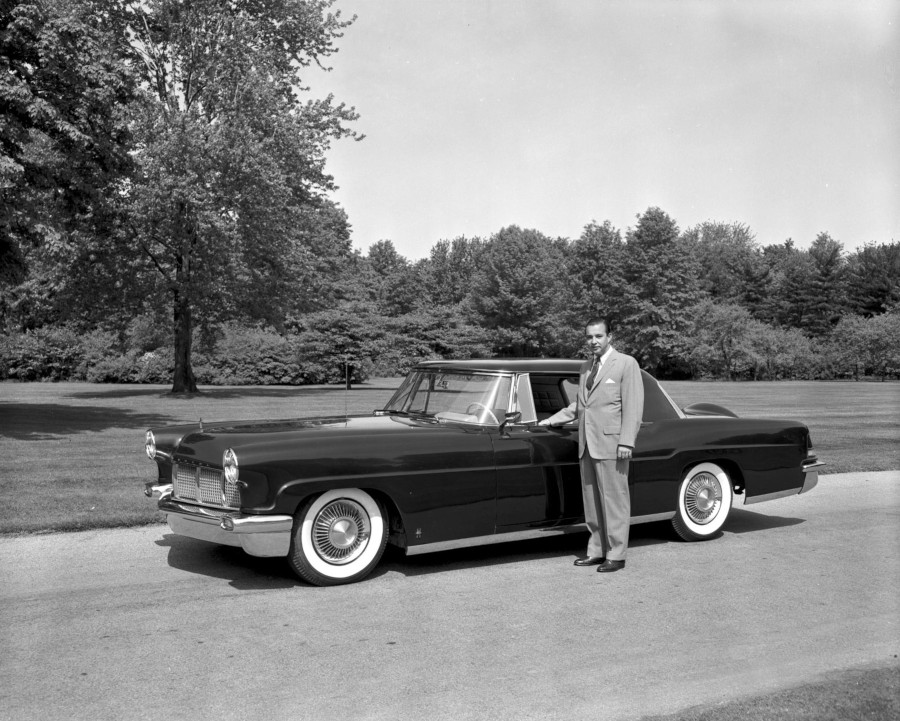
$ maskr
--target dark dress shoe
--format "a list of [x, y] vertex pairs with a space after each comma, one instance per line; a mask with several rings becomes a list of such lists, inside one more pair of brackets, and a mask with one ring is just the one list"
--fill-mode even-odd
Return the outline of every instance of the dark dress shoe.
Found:
[[621, 561], [605, 560], [597, 569], [598, 572], [612, 572], [620, 570], [624, 568], [625, 564], [624, 560]]
[[605, 563], [606, 559], [602, 557], [587, 557], [574, 560], [574, 566], [586, 566], [599, 565]]

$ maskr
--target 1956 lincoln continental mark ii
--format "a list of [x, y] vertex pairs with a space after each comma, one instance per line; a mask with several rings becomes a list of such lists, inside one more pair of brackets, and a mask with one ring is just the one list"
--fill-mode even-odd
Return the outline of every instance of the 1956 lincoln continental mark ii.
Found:
[[[158, 480], [147, 484], [146, 495], [156, 496], [173, 533], [241, 548], [253, 556], [285, 556], [294, 572], [310, 584], [331, 585], [358, 581], [374, 570], [388, 542], [413, 553], [577, 530], [583, 519], [576, 426], [549, 427], [536, 424], [575, 399], [580, 360], [506, 360], [424, 361], [413, 369], [384, 408], [366, 416], [194, 424], [151, 429], [146, 435], [146, 453], [158, 465]], [[629, 476], [633, 524], [670, 519], [676, 533], [685, 540], [702, 540], [718, 535], [737, 496], [749, 504], [808, 491], [816, 485], [819, 467], [806, 425], [794, 421], [739, 418], [723, 407], [705, 403], [679, 408], [652, 376], [644, 372], [645, 408]]]

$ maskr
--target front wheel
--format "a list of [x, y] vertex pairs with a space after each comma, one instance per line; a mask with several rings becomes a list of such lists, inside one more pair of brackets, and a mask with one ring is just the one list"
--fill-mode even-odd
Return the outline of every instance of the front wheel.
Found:
[[730, 479], [721, 467], [712, 463], [701, 463], [688, 471], [679, 488], [677, 512], [672, 521], [673, 528], [682, 539], [690, 541], [707, 539], [717, 534], [725, 522], [732, 506], [733, 492]]
[[373, 570], [384, 552], [388, 535], [387, 514], [382, 505], [366, 492], [358, 489], [339, 489], [326, 492], [305, 502], [296, 514], [288, 561], [293, 571], [305, 581], [320, 586], [343, 584], [361, 580]]

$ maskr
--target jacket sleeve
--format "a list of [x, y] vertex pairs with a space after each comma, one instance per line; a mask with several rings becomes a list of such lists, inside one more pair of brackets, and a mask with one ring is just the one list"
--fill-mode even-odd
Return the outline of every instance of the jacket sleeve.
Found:
[[562, 425], [579, 417], [578, 401], [576, 400], [567, 407], [559, 411], [545, 420], [544, 422], [549, 425]]
[[639, 366], [634, 358], [629, 357], [624, 370], [622, 380], [622, 420], [619, 444], [633, 448], [635, 444], [636, 438], [641, 426], [644, 402], [644, 394], [643, 383]]

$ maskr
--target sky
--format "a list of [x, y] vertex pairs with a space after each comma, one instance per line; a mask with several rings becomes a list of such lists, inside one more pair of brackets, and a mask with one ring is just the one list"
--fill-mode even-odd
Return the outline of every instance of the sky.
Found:
[[412, 260], [427, 257], [434, 243], [462, 236], [485, 239], [512, 224], [554, 237], [577, 238], [588, 223], [609, 221], [624, 234], [648, 207], [660, 207], [684, 229], [708, 220], [747, 225], [761, 246], [792, 240], [804, 249], [824, 230], [850, 251], [868, 242], [887, 243], [900, 240], [900, 5], [896, 0], [620, 0], [336, 0], [344, 19], [357, 15], [328, 62], [332, 71], [307, 76], [314, 95], [334, 94], [336, 100], [354, 107], [361, 117], [351, 126], [366, 139], [335, 141], [326, 165], [339, 187], [332, 196], [350, 216], [353, 246], [364, 253], [375, 240], [391, 240], [399, 253]]

